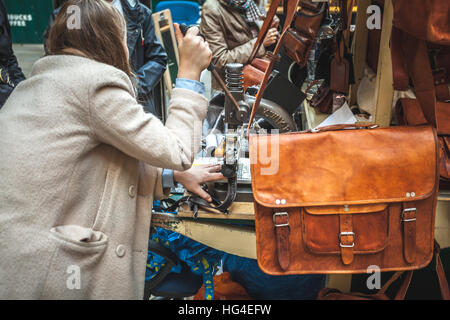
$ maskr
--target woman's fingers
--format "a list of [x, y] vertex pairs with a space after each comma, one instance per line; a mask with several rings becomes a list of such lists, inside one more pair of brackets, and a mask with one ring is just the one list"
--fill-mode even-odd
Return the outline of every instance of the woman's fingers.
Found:
[[208, 165], [205, 167], [209, 169], [208, 172], [217, 172], [221, 170], [221, 165], [219, 164], [211, 164], [213, 165]]
[[184, 37], [183, 33], [182, 33], [178, 23], [174, 23], [175, 34], [177, 42], [178, 43], [180, 43]]
[[190, 35], [188, 36], [194, 36], [192, 37], [198, 36], [199, 32], [199, 31], [198, 27], [194, 26], [192, 27], [191, 27], [187, 30], [186, 35], [186, 36]]
[[225, 179], [225, 178], [222, 173], [207, 173], [204, 178], [203, 181], [204, 182], [209, 182], [216, 181], [220, 180]]
[[212, 200], [211, 196], [202, 188], [199, 186], [192, 190], [190, 190], [199, 196], [204, 200], [208, 202], [211, 202]]

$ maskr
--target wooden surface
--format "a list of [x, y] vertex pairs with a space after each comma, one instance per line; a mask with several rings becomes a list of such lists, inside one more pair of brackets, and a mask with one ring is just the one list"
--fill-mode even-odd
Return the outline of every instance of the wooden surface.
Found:
[[391, 54], [390, 46], [389, 44], [392, 30], [393, 10], [392, 0], [386, 0], [384, 7], [381, 36], [379, 58], [376, 83], [377, 91], [375, 119], [375, 123], [383, 127], [387, 127], [390, 125], [392, 110], [392, 105], [394, 93], [393, 82], [393, 76]]
[[[256, 259], [256, 235], [253, 227], [237, 226], [211, 222], [205, 222], [200, 219], [193, 219], [181, 218], [176, 215], [168, 214], [152, 213], [152, 226], [160, 227], [169, 230], [173, 231], [190, 238], [198, 242], [218, 250], [239, 256]], [[192, 217], [192, 213], [189, 215]]]
[[358, 11], [357, 11], [354, 35], [354, 39], [352, 45], [352, 49], [354, 69], [355, 83], [350, 88], [349, 103], [350, 107], [356, 104], [357, 92], [360, 83], [364, 75], [364, 70], [366, 66], [367, 51], [368, 37], [368, 30], [366, 26], [367, 22], [367, 7], [371, 4], [371, 0], [359, 0], [358, 3]]
[[[254, 220], [254, 204], [251, 202], [234, 202], [229, 209], [229, 214], [225, 214], [216, 210], [212, 209], [200, 209], [198, 212], [198, 217], [205, 219], [212, 219], [235, 220]], [[191, 210], [186, 206], [182, 206], [178, 213], [178, 217], [183, 218], [192, 218], [193, 214]]]

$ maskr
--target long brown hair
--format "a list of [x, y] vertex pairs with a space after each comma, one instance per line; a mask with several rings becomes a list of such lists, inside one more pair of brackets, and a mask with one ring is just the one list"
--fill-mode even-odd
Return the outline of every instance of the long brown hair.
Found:
[[[79, 51], [89, 58], [103, 63], [111, 65], [123, 71], [131, 78], [132, 73], [128, 57], [127, 46], [124, 44], [127, 30], [125, 20], [121, 13], [111, 4], [103, 0], [68, 0], [61, 9], [50, 32], [47, 44], [49, 53], [51, 55], [65, 54], [64, 50], [72, 48]], [[78, 21], [78, 25], [74, 24]]]

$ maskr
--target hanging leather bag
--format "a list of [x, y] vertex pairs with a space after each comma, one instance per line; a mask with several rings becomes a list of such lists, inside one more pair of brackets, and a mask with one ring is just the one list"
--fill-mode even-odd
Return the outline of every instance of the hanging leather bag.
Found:
[[375, 265], [382, 271], [415, 270], [424, 267], [432, 260], [436, 203], [438, 192], [438, 144], [435, 129], [430, 126], [378, 128], [360, 125], [337, 125], [306, 132], [275, 135], [251, 135], [250, 140], [250, 153], [253, 196], [255, 200], [255, 218], [258, 264], [264, 272], [274, 275], [340, 273], [366, 273], [368, 266]]
[[[307, 100], [310, 106], [317, 110], [318, 112], [323, 113], [331, 114], [333, 107], [333, 99], [334, 91], [330, 89], [326, 82], [324, 81], [317, 90], [315, 94], [311, 98]], [[318, 80], [313, 80], [305, 91], [307, 94], [314, 85], [318, 84]]]
[[[441, 181], [450, 182], [450, 102], [449, 78], [447, 74], [450, 70], [449, 62], [445, 58], [449, 57], [449, 46], [439, 47], [419, 39], [394, 27], [392, 32], [391, 49], [393, 60], [394, 88], [401, 91], [409, 90], [410, 78], [413, 85], [417, 99], [405, 98], [399, 99], [395, 107], [396, 117], [398, 124], [412, 126], [431, 124], [437, 129], [440, 149], [440, 162], [439, 166]], [[434, 62], [432, 67], [429, 57], [433, 58]]]
[[393, 22], [395, 27], [416, 37], [419, 39], [442, 45], [450, 45], [450, 25], [449, 21], [450, 13], [450, 2], [446, 0], [393, 0], [394, 16]]
[[243, 74], [244, 82], [243, 84], [244, 88], [244, 92], [248, 87], [255, 86], [259, 85], [262, 81], [269, 64], [269, 61], [259, 58], [255, 58], [251, 63], [246, 65], [243, 70]]
[[301, 66], [305, 66], [308, 58], [308, 55], [314, 43], [318, 31], [325, 15], [325, 11], [327, 4], [324, 2], [313, 2], [310, 0], [301, 0], [300, 3], [301, 9], [296, 14], [294, 20], [294, 28], [289, 28], [286, 33], [285, 37], [283, 39], [283, 45], [286, 55]]

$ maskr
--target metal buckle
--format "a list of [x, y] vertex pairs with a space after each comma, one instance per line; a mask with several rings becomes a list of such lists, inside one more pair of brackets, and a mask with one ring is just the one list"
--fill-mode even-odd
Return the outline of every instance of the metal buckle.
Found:
[[346, 245], [342, 244], [341, 236], [342, 238], [342, 236], [351, 235], [354, 237], [355, 237], [355, 233], [353, 232], [341, 232], [339, 235], [339, 237], [340, 247], [347, 248], [353, 248], [355, 244], [354, 245], [354, 241], [351, 245]]
[[415, 208], [405, 208], [407, 209], [403, 209], [401, 216], [401, 218], [403, 222], [407, 222], [416, 221], [416, 218], [409, 219], [405, 219], [404, 216], [405, 212], [410, 212], [415, 211], [417, 215], [417, 209]]
[[[289, 228], [289, 217], [288, 212], [277, 212], [273, 214], [273, 219], [274, 227], [283, 227], [288, 226]], [[287, 218], [287, 223], [283, 224], [277, 224], [275, 220], [276, 216], [284, 216], [284, 214]]]

